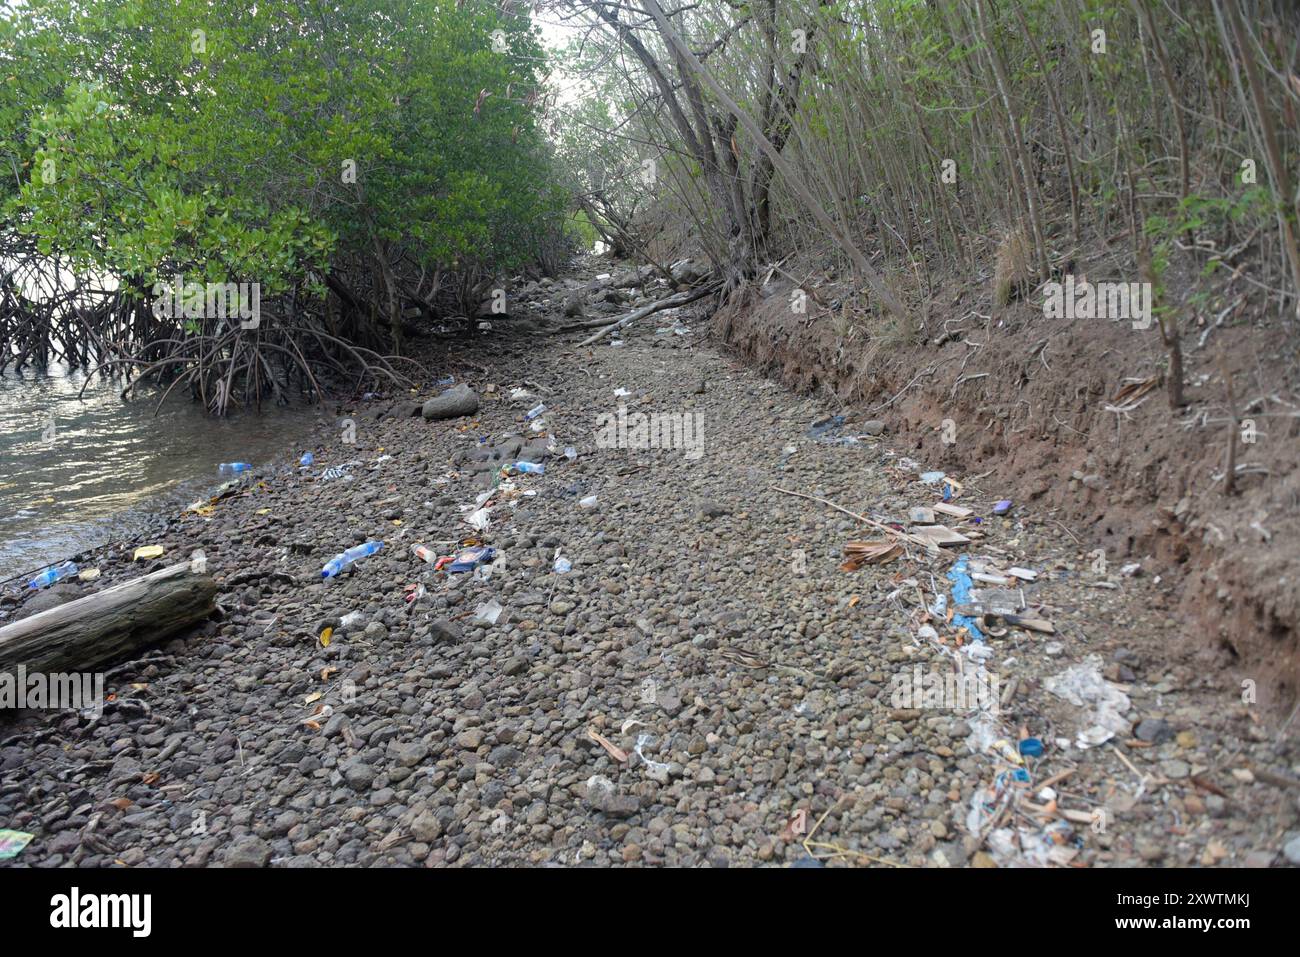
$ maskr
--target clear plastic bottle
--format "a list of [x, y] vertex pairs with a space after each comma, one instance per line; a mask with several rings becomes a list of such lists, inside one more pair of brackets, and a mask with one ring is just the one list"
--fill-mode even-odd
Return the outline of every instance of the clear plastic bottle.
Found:
[[38, 589], [49, 586], [62, 579], [78, 573], [78, 566], [69, 560], [58, 565], [45, 569], [29, 582], [28, 587], [34, 589]]
[[538, 463], [523, 462], [521, 461], [513, 464], [513, 469], [519, 473], [545, 475], [545, 465]]
[[249, 463], [237, 462], [219, 463], [219, 474], [224, 475], [233, 475], [252, 470], [253, 466]]
[[350, 548], [328, 561], [322, 569], [322, 578], [330, 578], [338, 575], [355, 561], [373, 554], [380, 550], [383, 545], [383, 541], [368, 541], [363, 544]]

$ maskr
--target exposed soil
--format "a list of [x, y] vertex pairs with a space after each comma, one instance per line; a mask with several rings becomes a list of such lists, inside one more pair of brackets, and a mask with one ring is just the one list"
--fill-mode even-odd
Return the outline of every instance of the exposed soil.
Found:
[[[1254, 683], [1260, 705], [1280, 724], [1294, 714], [1300, 680], [1300, 398], [1295, 323], [1244, 281], [1221, 283], [1199, 310], [1180, 304], [1187, 405], [1171, 412], [1163, 382], [1135, 399], [1115, 400], [1125, 384], [1165, 373], [1165, 352], [1157, 326], [1140, 331], [1122, 320], [1045, 318], [1040, 292], [1000, 310], [992, 307], [989, 276], [976, 285], [953, 281], [929, 298], [928, 318], [905, 330], [886, 322], [886, 334], [868, 337], [845, 318], [847, 290], [822, 268], [786, 266], [750, 302], [719, 312], [714, 325], [721, 340], [788, 387], [826, 397], [856, 421], [879, 417], [898, 450], [959, 476], [979, 476], [990, 491], [1024, 504], [1083, 555], [1103, 548], [1109, 574], [1133, 561], [1171, 594], [1172, 642], [1198, 666]], [[1257, 440], [1238, 443], [1236, 492], [1222, 494], [1231, 426], [1221, 362], [1232, 378], [1239, 419], [1253, 421]], [[1111, 256], [1072, 267], [1095, 280], [1124, 277]], [[803, 315], [791, 310], [790, 296], [798, 281], [815, 292]], [[1193, 287], [1182, 276], [1165, 284], [1172, 289]]]

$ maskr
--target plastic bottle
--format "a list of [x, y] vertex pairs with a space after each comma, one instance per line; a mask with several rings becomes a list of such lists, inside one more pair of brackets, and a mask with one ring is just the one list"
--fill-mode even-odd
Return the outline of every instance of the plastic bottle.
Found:
[[544, 403], [539, 403], [538, 405], [528, 411], [525, 415], [526, 420], [531, 420], [537, 417], [546, 411], [546, 407]]
[[219, 474], [226, 475], [233, 475], [252, 470], [253, 466], [250, 463], [236, 462], [230, 463], [221, 463], [219, 466]]
[[45, 569], [30, 581], [28, 585], [29, 588], [38, 589], [49, 586], [62, 579], [78, 573], [78, 566], [69, 560], [58, 565]]
[[355, 561], [373, 554], [381, 549], [383, 545], [383, 541], [368, 541], [363, 544], [355, 546], [336, 556], [326, 563], [322, 570], [322, 578], [328, 578], [337, 576]]
[[424, 545], [417, 545], [412, 548], [413, 554], [425, 562], [431, 564], [435, 563], [439, 557], [436, 551]]
[[528, 474], [536, 474], [540, 475], [545, 474], [545, 465], [538, 463], [521, 462], [514, 463], [513, 467], [515, 471]]

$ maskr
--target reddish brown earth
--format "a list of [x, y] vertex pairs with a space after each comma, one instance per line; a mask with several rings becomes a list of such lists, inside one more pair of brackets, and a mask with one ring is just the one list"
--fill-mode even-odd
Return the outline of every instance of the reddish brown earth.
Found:
[[[1027, 506], [1091, 562], [1098, 547], [1113, 566], [1141, 561], [1142, 573], [1175, 585], [1169, 611], [1189, 661], [1254, 682], [1263, 710], [1283, 722], [1293, 711], [1300, 679], [1297, 633], [1300, 533], [1300, 421], [1294, 326], [1260, 290], [1240, 280], [1216, 284], [1198, 310], [1171, 297], [1181, 321], [1186, 406], [1171, 412], [1163, 381], [1126, 414], [1106, 410], [1127, 381], [1163, 375], [1167, 362], [1158, 327], [1138, 331], [1122, 320], [1045, 318], [1039, 291], [998, 310], [991, 305], [992, 282], [950, 282], [920, 306], [914, 329], [878, 320], [853, 324], [840, 304], [852, 290], [821, 270], [788, 266], [746, 301], [732, 303], [714, 317], [714, 332], [724, 343], [786, 385], [818, 395], [857, 423], [880, 418], [894, 447], [934, 469], [943, 469]], [[1231, 375], [1240, 419], [1254, 421], [1256, 441], [1238, 443], [1237, 462], [1250, 468], [1237, 477], [1235, 494], [1224, 496], [1222, 479], [1231, 425], [1221, 362]], [[1094, 279], [1129, 278], [1108, 264], [1093, 262], [1074, 267]], [[790, 293], [798, 283], [814, 292], [803, 315], [791, 310]], [[1181, 276], [1168, 289], [1192, 289], [1193, 280]]]

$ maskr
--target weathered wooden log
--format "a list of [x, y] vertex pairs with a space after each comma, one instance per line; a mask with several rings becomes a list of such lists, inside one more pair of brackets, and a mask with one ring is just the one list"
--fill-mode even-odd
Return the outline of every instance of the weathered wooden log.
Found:
[[0, 629], [0, 672], [12, 672], [21, 664], [30, 672], [87, 671], [167, 638], [205, 618], [213, 611], [217, 585], [211, 576], [193, 573], [189, 562], [171, 566], [31, 616]]

